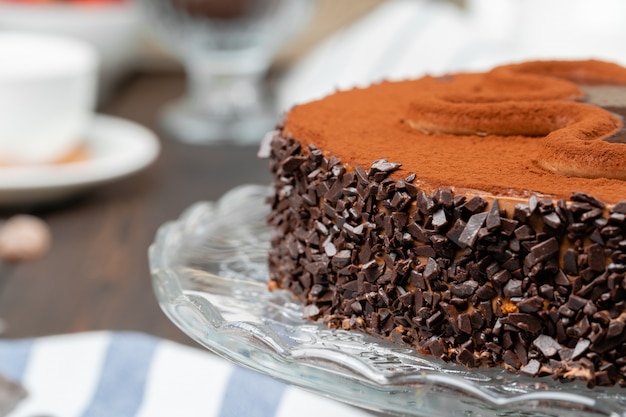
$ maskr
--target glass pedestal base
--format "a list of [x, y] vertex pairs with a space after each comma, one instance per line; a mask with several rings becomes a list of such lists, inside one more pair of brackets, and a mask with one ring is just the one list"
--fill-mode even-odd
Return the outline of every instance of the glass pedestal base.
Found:
[[266, 133], [274, 128], [278, 121], [276, 116], [269, 111], [265, 112], [261, 109], [239, 115], [235, 114], [226, 116], [210, 115], [198, 110], [192, 106], [188, 99], [184, 98], [168, 104], [163, 108], [160, 115], [162, 126], [167, 135], [176, 140], [192, 144], [206, 145], [217, 144], [235, 144], [239, 145], [254, 144], [259, 144]]

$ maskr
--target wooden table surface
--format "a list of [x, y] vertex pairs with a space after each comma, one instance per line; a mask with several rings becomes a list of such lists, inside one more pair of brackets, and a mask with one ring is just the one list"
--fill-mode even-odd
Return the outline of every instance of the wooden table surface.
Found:
[[[117, 116], [145, 125], [156, 132], [162, 142], [162, 151], [156, 163], [134, 176], [94, 190], [72, 200], [46, 207], [29, 208], [28, 212], [41, 216], [50, 226], [53, 238], [51, 250], [44, 258], [8, 268], [0, 278], [0, 317], [7, 325], [1, 337], [18, 338], [96, 330], [126, 330], [143, 332], [189, 344], [196, 344], [167, 319], [158, 306], [152, 288], [147, 256], [147, 251], [159, 226], [169, 220], [176, 219], [185, 208], [198, 200], [214, 200], [233, 187], [247, 183], [270, 184], [267, 162], [256, 157], [257, 146], [202, 146], [183, 144], [169, 138], [158, 128], [157, 111], [162, 104], [182, 94], [185, 81], [180, 73], [163, 74], [142, 74], [133, 77], [122, 85], [119, 90], [101, 109], [101, 113]], [[2, 218], [12, 214], [5, 209]]]

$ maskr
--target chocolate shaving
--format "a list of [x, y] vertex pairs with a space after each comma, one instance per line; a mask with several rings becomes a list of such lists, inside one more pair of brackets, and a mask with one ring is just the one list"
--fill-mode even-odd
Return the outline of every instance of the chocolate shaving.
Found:
[[563, 347], [555, 340], [551, 337], [547, 335], [539, 335], [532, 343], [546, 358], [550, 358], [556, 355]]

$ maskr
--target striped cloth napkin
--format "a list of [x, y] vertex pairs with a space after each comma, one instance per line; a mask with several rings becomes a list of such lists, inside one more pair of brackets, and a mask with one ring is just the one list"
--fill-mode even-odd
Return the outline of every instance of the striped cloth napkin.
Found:
[[130, 332], [86, 332], [73, 334], [14, 340], [0, 339], [0, 374], [24, 386], [29, 394], [7, 416], [12, 417], [201, 417], [316, 417], [320, 416], [371, 417], [369, 413], [282, 383], [262, 374], [236, 366], [206, 351], [140, 333]]

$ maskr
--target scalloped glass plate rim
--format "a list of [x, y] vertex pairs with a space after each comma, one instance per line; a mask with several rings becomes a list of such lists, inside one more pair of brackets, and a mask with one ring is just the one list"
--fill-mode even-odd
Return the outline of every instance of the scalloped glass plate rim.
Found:
[[[230, 190], [216, 202], [198, 202], [183, 212], [180, 217], [161, 226], [148, 253], [155, 294], [164, 313], [191, 338], [219, 356], [278, 379], [363, 408], [387, 413], [420, 416], [440, 415], [432, 406], [439, 400], [441, 404], [454, 404], [455, 415], [479, 416], [494, 415], [526, 415], [531, 409], [542, 415], [559, 415], [571, 411], [573, 415], [626, 416], [626, 395], [617, 388], [588, 389], [580, 382], [565, 384], [547, 378], [533, 378], [513, 374], [494, 368], [469, 370], [428, 357], [381, 339], [360, 333], [329, 329], [321, 323], [314, 323], [301, 318], [301, 307], [282, 291], [268, 291], [263, 276], [250, 279], [239, 271], [229, 274], [216, 273], [215, 268], [219, 263], [249, 265], [257, 263], [255, 272], [262, 268], [268, 245], [269, 228], [264, 221], [270, 209], [264, 205], [264, 199], [270, 192], [269, 186], [243, 185]], [[244, 316], [257, 308], [263, 313], [256, 316], [249, 316], [250, 320], [230, 320], [227, 316], [233, 312]], [[245, 245], [228, 241], [228, 232], [246, 236]], [[324, 338], [310, 346], [298, 338]], [[362, 346], [367, 346], [374, 359], [363, 356]], [[255, 252], [257, 259], [247, 259], [245, 253]], [[407, 372], [411, 366], [418, 366], [421, 372]], [[199, 289], [189, 288], [189, 282], [195, 282]], [[185, 252], [196, 252], [192, 257], [184, 257]], [[245, 260], [233, 259], [243, 254]], [[241, 231], [250, 226], [252, 231]]]

